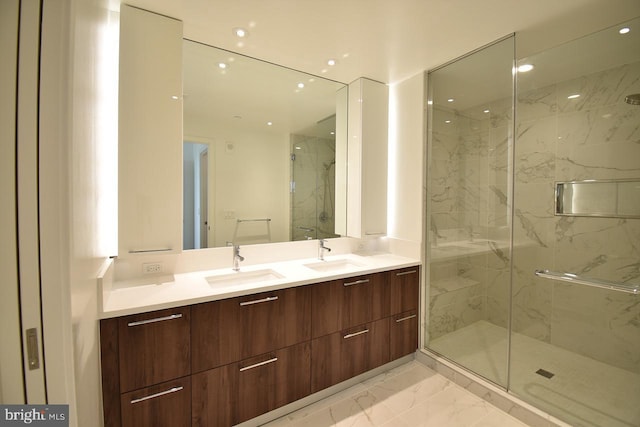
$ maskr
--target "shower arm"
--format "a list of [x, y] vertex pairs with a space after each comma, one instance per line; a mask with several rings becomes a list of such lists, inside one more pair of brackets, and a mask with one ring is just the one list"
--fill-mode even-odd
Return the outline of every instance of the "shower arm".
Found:
[[562, 273], [545, 270], [535, 270], [534, 274], [539, 277], [555, 280], [595, 287], [628, 293], [636, 295], [640, 295], [640, 285], [627, 284], [618, 282], [584, 278], [571, 273]]

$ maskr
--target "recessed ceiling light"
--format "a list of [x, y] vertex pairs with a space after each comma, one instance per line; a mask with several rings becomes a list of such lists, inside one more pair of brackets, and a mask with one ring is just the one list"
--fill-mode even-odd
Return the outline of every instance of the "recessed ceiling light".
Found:
[[530, 71], [535, 67], [531, 64], [523, 64], [519, 66], [518, 65], [517, 70], [519, 72], [528, 72]]
[[484, 111], [483, 109], [483, 113], [488, 113], [491, 111], [489, 109], [485, 109]]
[[445, 123], [450, 124], [451, 122], [451, 120], [445, 120]]
[[335, 135], [335, 132], [333, 131], [330, 132], [331, 135]]
[[449, 98], [448, 100], [447, 98], [447, 102], [454, 102], [454, 99], [453, 98]]
[[270, 121], [268, 122], [267, 123], [268, 126], [272, 126], [274, 124]]
[[225, 69], [227, 68], [227, 64], [222, 62], [220, 62], [219, 64], [218, 62], [218, 67], [221, 69]]
[[180, 98], [177, 96], [173, 95], [171, 98], [175, 100], [178, 100]]
[[248, 36], [248, 31], [242, 28], [237, 27], [239, 28], [233, 28], [233, 34], [237, 36], [238, 37], [243, 38]]
[[301, 82], [297, 84], [297, 87], [301, 89], [305, 87], [304, 83]]
[[570, 95], [566, 98], [571, 99], [575, 99], [580, 97], [580, 94], [573, 94], [571, 95]]
[[624, 27], [619, 30], [620, 35], [621, 34], [626, 34], [630, 32], [630, 28], [628, 27]]
[[334, 59], [330, 59], [327, 61], [327, 65], [331, 66], [335, 66], [337, 63], [338, 62]]

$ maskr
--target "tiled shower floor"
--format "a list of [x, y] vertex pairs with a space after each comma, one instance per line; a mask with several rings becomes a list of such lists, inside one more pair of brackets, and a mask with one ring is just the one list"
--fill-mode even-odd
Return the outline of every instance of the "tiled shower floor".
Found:
[[[511, 391], [525, 401], [575, 426], [640, 427], [640, 375], [612, 366], [519, 334], [513, 334], [512, 342]], [[505, 329], [485, 321], [479, 321], [432, 341], [428, 347], [483, 376], [501, 384], [506, 383], [507, 334]], [[554, 374], [553, 378], [547, 378], [535, 373], [539, 368]]]
[[272, 427], [324, 427], [328, 426], [353, 427], [368, 426], [403, 427], [433, 426], [444, 427], [524, 427], [524, 424], [420, 363], [412, 361], [276, 420], [265, 426]]

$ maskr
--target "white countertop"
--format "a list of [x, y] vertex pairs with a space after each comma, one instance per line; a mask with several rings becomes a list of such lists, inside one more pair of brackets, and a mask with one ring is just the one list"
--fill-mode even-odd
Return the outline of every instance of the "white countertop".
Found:
[[[114, 283], [102, 292], [101, 318], [108, 318], [188, 305], [263, 292], [343, 278], [420, 265], [420, 260], [385, 253], [377, 253], [365, 255], [348, 254], [325, 257], [324, 263], [320, 267], [326, 266], [328, 271], [317, 271], [304, 265], [323, 263], [316, 258], [311, 258], [241, 267], [238, 273], [229, 268], [192, 272], [165, 276], [147, 277]], [[266, 280], [251, 281], [248, 277], [253, 274], [263, 276], [272, 275]], [[240, 278], [247, 283], [232, 283]], [[340, 262], [346, 265], [340, 267]]]

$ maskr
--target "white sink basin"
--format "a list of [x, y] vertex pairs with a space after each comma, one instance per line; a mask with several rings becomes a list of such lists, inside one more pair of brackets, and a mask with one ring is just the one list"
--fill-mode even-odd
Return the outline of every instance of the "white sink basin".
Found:
[[305, 267], [312, 269], [319, 272], [335, 272], [352, 270], [360, 268], [364, 266], [364, 265], [349, 259], [336, 259], [334, 260], [320, 261], [312, 263], [304, 264]]
[[246, 271], [234, 272], [229, 274], [210, 276], [205, 278], [208, 283], [212, 286], [231, 286], [252, 283], [264, 282], [284, 278], [284, 276], [273, 270], [269, 269], [263, 269], [265, 270]]

